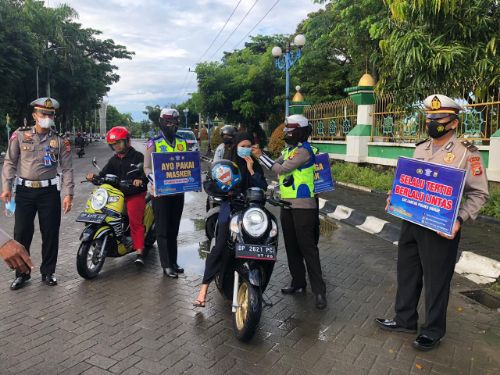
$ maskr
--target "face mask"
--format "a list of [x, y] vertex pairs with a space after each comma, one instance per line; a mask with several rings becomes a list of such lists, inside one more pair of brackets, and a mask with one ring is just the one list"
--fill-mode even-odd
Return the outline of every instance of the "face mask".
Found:
[[10, 201], [5, 204], [5, 215], [8, 217], [10, 217], [14, 215], [16, 207], [16, 204], [14, 199], [11, 199]]
[[430, 137], [435, 139], [439, 138], [443, 136], [447, 133], [453, 129], [446, 129], [446, 126], [455, 120], [450, 121], [445, 123], [440, 123], [434, 120], [432, 120], [427, 126], [427, 131]]
[[46, 117], [42, 118], [39, 122], [40, 127], [41, 127], [45, 129], [49, 128], [54, 125], [54, 120], [50, 118]]
[[295, 131], [291, 131], [286, 133], [284, 139], [287, 144], [291, 146], [297, 146], [299, 142], [298, 135]]
[[247, 157], [251, 155], [251, 148], [249, 147], [238, 147], [237, 150], [237, 155], [242, 158], [243, 158]]
[[223, 135], [222, 140], [225, 145], [229, 145], [233, 143], [232, 142], [233, 138], [228, 136], [224, 136]]
[[170, 138], [170, 139], [175, 137], [177, 130], [177, 126], [170, 126], [160, 125], [160, 127], [165, 137]]

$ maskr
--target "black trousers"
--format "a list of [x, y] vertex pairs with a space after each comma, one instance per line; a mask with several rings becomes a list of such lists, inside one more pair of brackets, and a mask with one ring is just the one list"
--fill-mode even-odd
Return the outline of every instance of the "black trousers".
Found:
[[[57, 262], [59, 245], [59, 231], [61, 219], [61, 204], [60, 195], [56, 186], [35, 189], [22, 186], [17, 186], [15, 200], [16, 204], [14, 234], [14, 239], [23, 245], [29, 253], [34, 231], [34, 219], [38, 212], [39, 223], [42, 239], [42, 262], [40, 268], [41, 274], [51, 274], [55, 272]], [[15, 276], [20, 276], [17, 272]]]
[[177, 257], [178, 249], [177, 240], [184, 204], [184, 194], [176, 194], [178, 195], [165, 196], [153, 198], [152, 203], [154, 214], [156, 230], [156, 235], [160, 260], [162, 268], [171, 268], [175, 265], [177, 265]]
[[326, 286], [322, 276], [322, 272], [317, 243], [319, 229], [318, 228], [319, 222], [317, 216], [318, 212], [317, 209], [289, 209], [281, 208], [281, 222], [285, 244], [289, 268], [292, 278], [291, 286], [296, 287], [304, 287], [306, 284], [305, 272], [307, 266], [312, 291], [316, 294], [326, 294]]
[[418, 315], [417, 308], [422, 288], [425, 284], [425, 322], [421, 329], [421, 333], [438, 340], [446, 334], [446, 314], [449, 298], [450, 284], [454, 271], [457, 255], [460, 233], [451, 241], [430, 230], [403, 220], [398, 248], [397, 275], [397, 283], [398, 287], [395, 306], [395, 320], [402, 326], [413, 329], [417, 329]]
[[224, 252], [226, 248], [227, 240], [229, 236], [229, 221], [222, 223], [218, 223], [217, 234], [215, 244], [207, 256], [205, 263], [205, 268], [202, 283], [205, 284], [209, 284], [220, 271], [224, 264]]

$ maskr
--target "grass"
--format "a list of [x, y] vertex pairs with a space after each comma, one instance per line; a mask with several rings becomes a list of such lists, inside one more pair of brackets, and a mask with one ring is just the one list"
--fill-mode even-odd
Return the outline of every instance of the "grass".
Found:
[[[350, 163], [334, 162], [332, 169], [332, 173], [336, 181], [355, 184], [361, 186], [380, 191], [385, 192], [391, 189], [393, 180], [394, 171], [374, 166], [372, 167], [365, 167]], [[496, 185], [490, 184], [490, 198], [481, 211], [481, 214], [499, 219], [500, 219], [500, 186]]]

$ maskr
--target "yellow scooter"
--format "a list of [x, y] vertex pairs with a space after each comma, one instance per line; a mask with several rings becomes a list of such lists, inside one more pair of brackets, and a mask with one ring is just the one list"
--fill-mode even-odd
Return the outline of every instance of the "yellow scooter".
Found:
[[[85, 227], [80, 236], [81, 243], [78, 250], [76, 264], [79, 275], [86, 279], [93, 279], [98, 275], [103, 266], [106, 257], [121, 257], [134, 251], [130, 235], [130, 229], [128, 217], [125, 211], [125, 199], [120, 187], [129, 186], [133, 180], [142, 174], [142, 166], [138, 165], [136, 169], [129, 172], [126, 181], [120, 181], [117, 176], [108, 174], [103, 177], [96, 176], [91, 182], [96, 186], [86, 203], [85, 211], [79, 215], [76, 221], [85, 223]], [[145, 228], [145, 248], [143, 254], [145, 258], [156, 240], [154, 218], [150, 194], [146, 198], [146, 204], [143, 221]], [[98, 168], [95, 158], [91, 162]]]

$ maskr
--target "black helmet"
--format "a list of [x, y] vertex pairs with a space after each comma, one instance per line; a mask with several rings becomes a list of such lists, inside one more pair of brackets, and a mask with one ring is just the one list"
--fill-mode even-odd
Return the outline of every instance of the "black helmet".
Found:
[[230, 125], [226, 125], [222, 127], [221, 131], [221, 135], [224, 136], [224, 135], [233, 137], [237, 132], [236, 128], [234, 126]]

